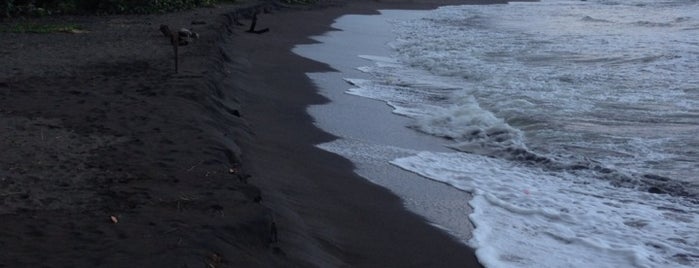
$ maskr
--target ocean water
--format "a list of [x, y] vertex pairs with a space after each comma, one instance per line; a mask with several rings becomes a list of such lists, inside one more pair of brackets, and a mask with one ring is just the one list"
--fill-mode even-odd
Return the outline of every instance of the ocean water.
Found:
[[395, 114], [410, 118], [404, 131], [415, 131], [442, 138], [446, 151], [417, 150], [403, 151], [401, 156], [388, 160], [392, 165], [473, 194], [469, 218], [475, 227], [473, 235], [466, 243], [475, 248], [479, 259], [486, 267], [699, 267], [699, 1], [693, 0], [604, 0], [570, 1], [545, 0], [497, 5], [444, 7], [405, 19], [389, 19], [396, 38], [387, 44], [391, 52], [387, 55], [356, 55], [367, 63], [357, 69], [364, 75], [343, 77], [352, 87], [346, 93], [382, 101], [391, 106]]

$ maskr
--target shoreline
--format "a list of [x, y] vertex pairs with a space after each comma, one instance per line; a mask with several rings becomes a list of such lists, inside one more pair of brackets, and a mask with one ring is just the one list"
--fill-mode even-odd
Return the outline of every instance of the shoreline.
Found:
[[308, 79], [306, 73], [334, 71], [331, 67], [287, 52], [281, 55], [269, 51], [290, 51], [295, 45], [318, 42], [308, 38], [333, 30], [329, 25], [342, 14], [377, 14], [378, 9], [431, 9], [440, 6], [436, 4], [385, 4], [354, 2], [341, 8], [327, 8], [322, 10], [296, 11], [291, 15], [281, 12], [260, 18], [260, 27], [269, 27], [274, 34], [295, 32], [296, 36], [276, 38], [272, 40], [252, 36], [243, 40], [244, 45], [258, 41], [246, 54], [253, 53], [251, 62], [265, 62], [265, 64], [253, 64], [251, 73], [263, 73], [267, 78], [259, 79], [260, 86], [250, 86], [247, 103], [253, 104], [243, 109], [250, 113], [247, 117], [259, 130], [259, 141], [242, 149], [251, 160], [244, 165], [252, 168], [262, 189], [272, 189], [277, 195], [264, 197], [274, 209], [279, 223], [282, 248], [307, 248], [298, 253], [316, 252], [317, 266], [387, 266], [391, 267], [412, 266], [455, 266], [480, 267], [472, 250], [442, 230], [430, 225], [425, 218], [408, 211], [399, 196], [355, 174], [354, 165], [345, 158], [319, 149], [314, 145], [328, 142], [337, 138], [317, 128], [306, 111], [308, 105], [324, 104], [328, 100], [319, 96], [317, 86]]
[[[5, 49], [0, 52], [0, 104], [0, 120], [5, 128], [0, 135], [0, 146], [5, 152], [0, 158], [0, 223], [0, 266], [92, 266], [111, 267], [138, 266], [174, 267], [208, 265], [212, 267], [347, 266], [452, 266], [480, 267], [471, 250], [404, 208], [398, 197], [356, 175], [349, 161], [314, 146], [335, 138], [315, 127], [305, 107], [326, 102], [304, 73], [329, 70], [328, 66], [293, 55], [291, 46], [312, 41], [307, 37], [329, 31], [331, 21], [343, 14], [372, 13], [381, 8], [433, 8], [443, 4], [470, 1], [439, 1], [431, 4], [329, 1], [325, 6], [276, 10], [273, 4], [259, 19], [259, 28], [269, 27], [272, 31], [263, 35], [244, 34], [245, 26], [234, 26], [234, 12], [244, 18], [250, 7], [264, 9], [265, 2], [252, 2], [249, 6], [233, 5], [168, 14], [60, 18], [85, 25], [90, 32], [83, 34], [58, 33], [43, 35], [1, 33]], [[168, 41], [156, 30], [158, 24], [189, 26], [203, 37], [181, 51], [180, 73], [173, 75]], [[205, 19], [206, 25], [194, 26], [188, 22]]]
[[357, 87], [344, 79], [372, 80], [376, 78], [357, 68], [374, 66], [374, 58], [385, 59], [392, 58], [394, 53], [388, 44], [398, 38], [393, 32], [393, 20], [403, 21], [416, 19], [432, 11], [382, 9], [378, 15], [347, 15], [335, 20], [333, 27], [338, 29], [313, 38], [321, 43], [295, 46], [293, 53], [331, 65], [338, 72], [323, 72], [306, 74], [319, 89], [321, 94], [329, 99], [327, 104], [309, 106], [308, 111], [314, 118], [315, 125], [339, 138], [334, 141], [317, 145], [321, 149], [338, 154], [352, 161], [355, 167], [354, 173], [389, 190], [400, 197], [404, 206], [410, 211], [422, 216], [431, 224], [446, 230], [458, 240], [468, 245], [473, 227], [468, 216], [472, 212], [468, 202], [473, 197], [467, 192], [456, 189], [447, 184], [431, 180], [391, 164], [396, 159], [411, 156], [421, 151], [450, 152], [449, 148], [445, 147], [445, 140], [408, 129], [413, 122], [410, 118], [396, 114], [391, 105], [383, 101], [354, 94]]

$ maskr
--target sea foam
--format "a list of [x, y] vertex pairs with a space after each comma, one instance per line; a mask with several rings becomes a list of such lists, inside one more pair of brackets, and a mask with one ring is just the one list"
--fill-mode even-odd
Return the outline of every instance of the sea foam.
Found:
[[474, 199], [469, 203], [474, 209], [471, 219], [476, 227], [473, 239], [468, 243], [476, 249], [480, 260], [488, 267], [665, 267], [685, 265], [691, 268], [693, 256], [697, 256], [699, 244], [698, 210], [689, 211], [674, 202], [671, 197], [618, 188], [598, 180], [585, 180], [567, 173], [555, 173], [518, 166], [509, 161], [471, 154], [455, 153], [434, 153], [424, 152], [414, 156], [397, 159], [391, 162], [402, 168], [475, 194]]
[[[699, 180], [696, 176], [699, 166], [699, 120], [699, 96], [697, 71], [699, 67], [699, 2], [686, 0], [666, 1], [633, 0], [627, 1], [545, 1], [482, 6], [453, 6], [401, 18], [399, 11], [391, 11], [396, 39], [388, 45], [396, 52], [392, 55], [353, 54], [370, 63], [357, 68], [363, 76], [344, 75], [345, 81], [353, 87], [346, 93], [383, 101], [392, 107], [394, 113], [411, 119], [406, 128], [443, 138], [444, 145], [454, 151], [418, 150], [350, 142], [334, 142], [320, 147], [346, 156], [356, 162], [361, 175], [367, 163], [378, 165], [381, 161], [473, 194], [473, 200], [465, 200], [473, 209], [470, 219], [476, 228], [467, 243], [475, 248], [480, 261], [487, 267], [696, 267], [699, 263]], [[361, 31], [355, 24], [374, 20], [358, 18], [333, 25], [340, 30]], [[435, 226], [447, 226], [452, 234], [459, 225], [434, 222]], [[372, 32], [376, 36], [387, 36], [383, 33]]]
[[347, 93], [385, 101], [394, 108], [394, 113], [413, 118], [411, 129], [445, 138], [446, 145], [459, 151], [451, 153], [423, 152], [391, 161], [394, 165], [474, 194], [472, 220], [477, 228], [469, 244], [475, 248], [482, 263], [489, 267], [690, 267], [699, 264], [698, 181], [697, 150], [686, 146], [699, 142], [693, 135], [699, 130], [696, 76], [699, 40], [682, 32], [692, 28], [699, 17], [697, 2], [677, 1], [658, 3], [651, 1], [615, 2], [544, 1], [506, 5], [443, 7], [418, 20], [395, 21], [397, 39], [389, 44], [397, 52], [393, 57], [361, 56], [374, 64], [357, 68], [373, 77], [347, 80], [353, 87]]

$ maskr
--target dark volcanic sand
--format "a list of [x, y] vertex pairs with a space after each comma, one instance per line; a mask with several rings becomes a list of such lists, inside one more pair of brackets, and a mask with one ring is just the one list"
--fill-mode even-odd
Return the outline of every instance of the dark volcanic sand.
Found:
[[[327, 66], [290, 54], [292, 45], [309, 41], [306, 36], [323, 33], [337, 15], [370, 11], [380, 8], [425, 8], [433, 5], [363, 1], [333, 1], [311, 8], [284, 8], [262, 3], [270, 13], [260, 14], [259, 28], [269, 27], [271, 32], [260, 35], [244, 33], [247, 27], [234, 24], [232, 12], [241, 12], [240, 21], [249, 24], [244, 4], [163, 15], [56, 18], [39, 22], [69, 21], [83, 26], [89, 33], [18, 34], [0, 33], [0, 267], [279, 267], [298, 266], [425, 267], [479, 267], [471, 250], [403, 208], [399, 198], [353, 174], [351, 162], [312, 146], [334, 138], [315, 128], [305, 110], [307, 105], [324, 102], [303, 73], [327, 70]], [[159, 24], [191, 28], [202, 36], [193, 45], [180, 48], [180, 74], [173, 74], [170, 43], [158, 30]], [[273, 225], [277, 227], [279, 242], [274, 241]], [[189, 25], [192, 20], [205, 21], [205, 25]]]

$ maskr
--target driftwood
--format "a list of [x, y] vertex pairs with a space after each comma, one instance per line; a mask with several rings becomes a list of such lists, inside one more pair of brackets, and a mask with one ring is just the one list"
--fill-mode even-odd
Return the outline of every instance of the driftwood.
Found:
[[257, 22], [257, 16], [259, 12], [254, 12], [253, 15], [251, 25], [248, 31], [246, 32], [251, 33], [260, 34], [265, 33], [269, 31], [269, 28], [265, 28], [260, 30], [255, 30], [255, 29]]
[[278, 237], [278, 232], [276, 224], [273, 220], [270, 227], [270, 242], [274, 243], [279, 242]]
[[170, 42], [173, 47], [175, 68], [175, 73], [178, 73], [179, 66], [178, 51], [178, 47], [187, 45], [193, 41], [192, 39], [198, 39], [199, 35], [185, 28], [181, 28], [180, 30], [176, 32], [171, 30], [167, 25], [161, 25], [160, 30], [166, 38], [170, 38]]

